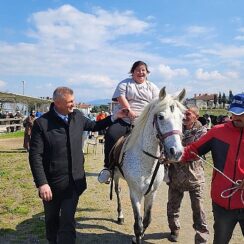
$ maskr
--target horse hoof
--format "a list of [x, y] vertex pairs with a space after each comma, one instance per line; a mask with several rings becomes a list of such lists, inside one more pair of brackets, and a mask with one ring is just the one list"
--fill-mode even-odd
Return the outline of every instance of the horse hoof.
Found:
[[119, 223], [117, 224], [123, 225], [124, 223], [124, 218], [118, 218], [117, 222]]
[[142, 240], [140, 237], [139, 242], [136, 241], [136, 237], [134, 237], [136, 236], [132, 237], [132, 244], [141, 244], [142, 243], [141, 239]]

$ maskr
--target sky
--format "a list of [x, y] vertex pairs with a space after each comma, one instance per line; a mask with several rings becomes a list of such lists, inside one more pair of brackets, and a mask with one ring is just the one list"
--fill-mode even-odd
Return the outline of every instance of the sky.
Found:
[[148, 78], [160, 88], [166, 86], [166, 91], [170, 93], [176, 93], [185, 87], [188, 99], [196, 94], [224, 93], [228, 95], [230, 89], [234, 94], [244, 92], [244, 0], [238, 0], [99, 0], [9, 0], [1, 0], [0, 5], [0, 91], [22, 94], [37, 97], [51, 97], [55, 88], [59, 86], [69, 86], [75, 91], [76, 102], [87, 102], [99, 99], [110, 99], [118, 82], [129, 77], [130, 68], [135, 61], [141, 60], [147, 63], [150, 71]]

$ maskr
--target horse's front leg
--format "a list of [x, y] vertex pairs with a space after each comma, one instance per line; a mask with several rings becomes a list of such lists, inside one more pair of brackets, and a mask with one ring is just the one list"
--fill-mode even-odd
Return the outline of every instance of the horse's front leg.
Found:
[[152, 191], [154, 192], [150, 192], [145, 196], [144, 197], [144, 210], [143, 227], [143, 235], [145, 231], [151, 222], [151, 216], [153, 203], [156, 195], [156, 191]]
[[124, 222], [124, 218], [122, 210], [121, 200], [120, 195], [121, 191], [121, 187], [119, 185], [119, 177], [117, 177], [115, 176], [114, 180], [115, 186], [115, 190], [117, 198], [117, 206], [118, 220], [117, 218], [118, 224], [123, 224]]
[[134, 224], [134, 228], [135, 238], [132, 239], [132, 243], [140, 244], [142, 243], [143, 231], [143, 226], [141, 212], [141, 204], [142, 196], [132, 196], [131, 194], [131, 200], [134, 216], [134, 220], [135, 220]]

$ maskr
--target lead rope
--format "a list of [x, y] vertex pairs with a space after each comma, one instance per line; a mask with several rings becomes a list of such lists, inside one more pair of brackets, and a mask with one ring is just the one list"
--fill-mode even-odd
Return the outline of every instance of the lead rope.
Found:
[[234, 184], [234, 186], [227, 189], [221, 192], [221, 197], [224, 198], [228, 198], [232, 197], [239, 189], [241, 192], [241, 201], [244, 206], [244, 189], [240, 189], [239, 187], [242, 181], [242, 180], [233, 181], [233, 180], [226, 175], [221, 171], [215, 167], [215, 166], [204, 159], [194, 152], [192, 151], [190, 152], [193, 154], [199, 159], [203, 162], [209, 165], [218, 172], [232, 183]]

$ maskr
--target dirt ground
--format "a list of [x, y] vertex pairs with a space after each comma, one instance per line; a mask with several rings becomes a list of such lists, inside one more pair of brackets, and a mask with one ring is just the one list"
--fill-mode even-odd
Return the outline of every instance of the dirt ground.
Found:
[[[99, 144], [95, 154], [92, 147], [89, 148], [89, 152], [85, 154], [86, 161], [85, 165], [88, 185], [88, 189], [80, 198], [76, 216], [77, 226], [77, 243], [88, 244], [92, 243], [111, 244], [122, 244], [131, 243], [131, 239], [133, 235], [133, 215], [129, 197], [128, 189], [124, 180], [122, 183], [122, 198], [125, 220], [124, 226], [116, 223], [117, 218], [115, 193], [112, 201], [109, 200], [109, 186], [105, 184], [100, 184], [97, 180], [97, 176], [103, 166], [103, 161], [102, 144]], [[145, 234], [144, 243], [170, 243], [168, 239], [169, 233], [167, 222], [166, 210], [167, 198], [167, 186], [164, 182], [159, 190], [153, 207], [152, 222]], [[192, 227], [192, 216], [191, 205], [189, 200], [189, 196], [186, 192], [181, 209], [181, 228], [179, 242], [181, 244], [194, 244], [194, 231]], [[209, 192], [210, 176], [211, 169], [207, 166], [206, 173], [207, 180], [205, 195], [205, 208], [210, 232], [209, 243], [212, 243], [213, 237], [213, 219], [211, 209], [211, 202]], [[13, 150], [21, 148], [23, 140], [21, 139], [0, 139], [0, 150]], [[230, 244], [239, 244], [244, 242], [239, 226], [236, 226], [233, 237]], [[34, 243], [46, 243], [37, 239]], [[10, 243], [5, 239], [4, 244]], [[40, 203], [40, 209], [42, 209], [41, 201]], [[40, 215], [40, 212], [35, 213]]]

